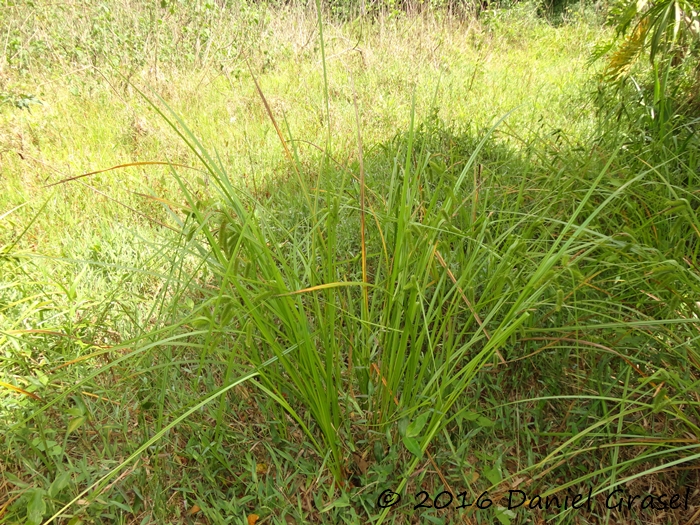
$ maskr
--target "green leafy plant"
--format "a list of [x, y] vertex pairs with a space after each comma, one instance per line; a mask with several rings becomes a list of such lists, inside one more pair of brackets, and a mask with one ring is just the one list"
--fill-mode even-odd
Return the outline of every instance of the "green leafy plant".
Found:
[[0, 92], [0, 105], [7, 104], [19, 109], [26, 109], [30, 110], [31, 105], [42, 104], [42, 103], [35, 95], [31, 94]]
[[[637, 0], [619, 2], [611, 9], [610, 18], [615, 25], [616, 39], [623, 39], [616, 50], [610, 56], [606, 73], [613, 78], [621, 78], [629, 73], [634, 62], [647, 50], [650, 62], [654, 64], [659, 57], [681, 59], [685, 56], [697, 56], [700, 39], [700, 4], [693, 0]], [[610, 44], [608, 50], [614, 45]]]

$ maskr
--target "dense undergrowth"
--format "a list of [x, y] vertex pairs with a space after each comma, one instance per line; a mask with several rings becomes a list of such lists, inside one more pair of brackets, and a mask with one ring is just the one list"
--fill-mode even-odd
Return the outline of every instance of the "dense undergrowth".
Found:
[[[308, 148], [280, 102], [270, 104], [270, 86], [246, 77], [270, 139], [257, 143], [276, 148], [275, 179], [241, 178], [220, 144], [210, 149], [166, 101], [149, 93], [141, 100], [165, 127], [158, 141], [178, 140], [188, 151], [165, 149], [173, 165], [142, 167], [163, 170], [155, 185], [134, 186], [149, 205], [117, 197], [128, 211], [106, 201], [84, 204], [89, 195], [118, 195], [120, 182], [67, 191], [87, 178], [57, 184], [31, 203], [16, 189], [2, 201], [0, 336], [3, 438], [0, 467], [0, 523], [177, 523], [263, 523], [451, 523], [505, 523], [687, 523], [696, 514], [700, 428], [698, 388], [699, 242], [699, 143], [692, 114], [658, 118], [659, 96], [644, 106], [624, 87], [590, 103], [590, 83], [580, 85], [579, 107], [562, 117], [568, 130], [530, 119], [547, 101], [509, 100], [467, 121], [441, 107], [473, 89], [453, 81], [422, 99], [417, 88], [403, 89], [406, 128], [377, 141], [386, 130], [364, 124], [361, 86], [344, 91], [327, 79], [324, 39], [317, 49], [321, 95], [313, 109], [316, 148]], [[616, 487], [630, 494], [683, 492], [690, 486], [691, 509], [605, 508], [606, 496]], [[590, 510], [503, 508], [511, 488], [533, 495], [591, 494], [596, 503]], [[414, 509], [422, 489], [433, 498], [444, 490], [471, 503], [485, 490], [494, 504], [490, 509]], [[79, 228], [82, 213], [93, 227], [69, 241], [50, 226], [51, 209], [67, 215], [54, 218]], [[506, 16], [495, 13], [489, 29], [507, 40], [516, 38]], [[404, 498], [392, 509], [379, 509], [378, 498], [385, 489], [400, 492]], [[344, 115], [330, 110], [335, 97], [346, 98], [347, 128], [334, 128]], [[534, 24], [533, 47], [548, 30], [527, 17], [521, 28]], [[23, 180], [19, 169], [7, 176], [13, 189]], [[478, 52], [493, 43], [473, 37]], [[143, 159], [137, 147], [123, 164]], [[8, 151], [39, 155], [34, 149], [9, 147]]]

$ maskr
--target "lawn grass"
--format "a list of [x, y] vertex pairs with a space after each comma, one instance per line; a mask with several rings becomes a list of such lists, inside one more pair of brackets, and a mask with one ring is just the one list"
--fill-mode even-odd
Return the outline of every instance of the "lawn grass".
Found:
[[[104, 57], [124, 42], [105, 39], [98, 68], [85, 68], [54, 46], [46, 61], [28, 52], [8, 55], [0, 86], [5, 94], [34, 94], [41, 103], [26, 109], [0, 105], [1, 246], [0, 419], [5, 430], [0, 467], [0, 523], [249, 523], [255, 513], [262, 523], [505, 523], [690, 523], [698, 508], [698, 298], [697, 138], [678, 128], [681, 144], [635, 138], [649, 132], [606, 116], [595, 104], [595, 68], [585, 67], [596, 40], [607, 35], [582, 8], [556, 26], [537, 16], [533, 5], [486, 12], [478, 22], [440, 15], [387, 17], [343, 23], [324, 17], [320, 41], [315, 10], [250, 7], [233, 23], [213, 7], [190, 18], [219, 31], [188, 60], [176, 47], [157, 62], [152, 57], [117, 67]], [[591, 492], [595, 508], [584, 512], [502, 508], [511, 488], [542, 495]], [[605, 508], [605, 496], [618, 485], [628, 494], [690, 493], [691, 507], [674, 510]], [[487, 489], [494, 504], [490, 509], [414, 509], [420, 491], [471, 502]], [[389, 488], [404, 495], [392, 509], [378, 509], [378, 495]], [[14, 7], [6, 7], [6, 32], [27, 31]], [[230, 42], [246, 52], [223, 60], [218, 42]], [[128, 19], [115, 8], [115, 28]], [[47, 25], [45, 42], [60, 42]], [[132, 164], [64, 182], [81, 174]]]

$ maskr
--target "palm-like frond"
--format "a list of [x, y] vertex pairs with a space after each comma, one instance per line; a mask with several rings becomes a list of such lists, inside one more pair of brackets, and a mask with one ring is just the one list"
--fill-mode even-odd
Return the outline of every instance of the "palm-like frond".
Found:
[[627, 37], [623, 43], [610, 57], [605, 73], [605, 76], [613, 80], [618, 80], [628, 74], [633, 64], [643, 51], [645, 42], [649, 31], [649, 18], [643, 18], [637, 25], [634, 31]]
[[[648, 47], [650, 60], [653, 64], [657, 57], [676, 52], [680, 46], [700, 40], [700, 19], [698, 15], [700, 4], [699, 0], [625, 0], [611, 10], [611, 18], [616, 22], [616, 38], [627, 35], [617, 49], [611, 55], [604, 75], [611, 80], [618, 80], [629, 73], [633, 64]], [[629, 33], [631, 27], [635, 28]]]

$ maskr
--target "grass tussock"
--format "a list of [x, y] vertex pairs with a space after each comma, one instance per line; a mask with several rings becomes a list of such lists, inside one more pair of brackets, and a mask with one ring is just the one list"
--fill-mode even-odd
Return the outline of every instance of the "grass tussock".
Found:
[[[557, 28], [538, 18], [533, 7], [494, 11], [476, 21], [412, 16], [317, 24], [316, 13], [248, 7], [246, 13], [262, 13], [256, 35], [220, 26], [216, 35], [257, 44], [219, 70], [214, 37], [192, 59], [195, 73], [181, 71], [179, 50], [149, 78], [109, 68], [53, 77], [81, 58], [64, 56], [54, 38], [54, 58], [43, 62], [30, 54], [4, 81], [17, 94], [27, 74], [53, 86], [29, 112], [6, 105], [1, 113], [4, 164], [0, 248], [0, 420], [4, 428], [0, 461], [0, 523], [185, 523], [316, 523], [494, 522], [621, 523], [687, 523], [697, 511], [699, 307], [698, 141], [692, 119], [650, 117], [617, 94], [627, 117], [590, 98], [592, 71], [584, 68], [593, 35], [604, 34], [580, 16]], [[643, 509], [605, 506], [606, 497], [617, 487], [629, 494], [684, 493], [688, 486], [691, 508]], [[595, 503], [588, 509], [505, 509], [510, 489], [544, 497], [584, 492]], [[471, 502], [488, 490], [492, 508], [414, 509], [421, 489], [437, 507], [436, 495]], [[404, 494], [398, 506], [382, 510], [377, 499], [385, 489]], [[104, 40], [114, 50], [125, 42]]]

